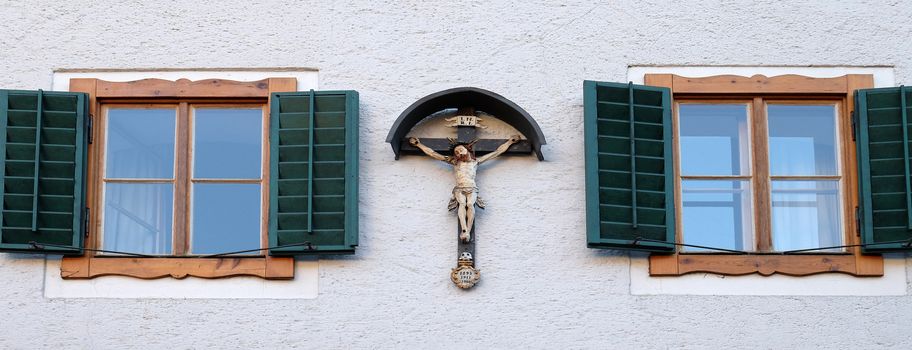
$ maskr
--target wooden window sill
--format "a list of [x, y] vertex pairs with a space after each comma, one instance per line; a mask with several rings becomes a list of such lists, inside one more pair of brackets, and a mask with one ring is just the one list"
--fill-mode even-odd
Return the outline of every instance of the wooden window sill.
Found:
[[90, 279], [95, 277], [115, 275], [133, 277], [144, 279], [154, 279], [166, 277], [181, 279], [190, 276], [204, 278], [221, 278], [239, 276], [253, 276], [268, 279], [292, 279], [294, 275], [294, 257], [274, 257], [268, 256], [262, 257], [228, 258], [176, 258], [168, 257], [158, 258], [104, 257], [84, 256], [82, 257], [64, 257], [61, 264], [61, 278], [66, 279]]
[[738, 275], [759, 274], [763, 276], [778, 274], [793, 276], [804, 276], [823, 273], [842, 273], [859, 277], [876, 277], [883, 276], [884, 271], [883, 257], [879, 255], [846, 254], [784, 255], [724, 255], [702, 254], [683, 254], [679, 253], [670, 255], [650, 255], [649, 260], [650, 276], [679, 276], [691, 273], [714, 273], [724, 275]]

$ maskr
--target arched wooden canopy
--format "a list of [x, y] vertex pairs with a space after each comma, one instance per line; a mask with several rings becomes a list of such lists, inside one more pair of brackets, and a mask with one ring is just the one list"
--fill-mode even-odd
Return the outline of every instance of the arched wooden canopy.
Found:
[[434, 93], [418, 100], [401, 113], [389, 132], [386, 141], [390, 143], [397, 159], [403, 151], [403, 144], [408, 145], [404, 139], [410, 130], [422, 120], [437, 112], [447, 109], [454, 109], [468, 106], [491, 115], [505, 122], [513, 127], [527, 138], [528, 147], [522, 147], [529, 153], [535, 153], [539, 160], [543, 160], [540, 146], [547, 143], [537, 123], [526, 111], [511, 101], [496, 93], [475, 87], [459, 87]]

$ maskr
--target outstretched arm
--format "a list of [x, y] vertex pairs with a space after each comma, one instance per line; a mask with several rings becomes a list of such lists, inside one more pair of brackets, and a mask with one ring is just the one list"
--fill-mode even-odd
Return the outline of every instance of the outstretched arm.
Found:
[[506, 142], [501, 145], [494, 151], [483, 156], [477, 158], [478, 163], [480, 164], [497, 157], [506, 152], [512, 144], [519, 142], [521, 136], [517, 135], [512, 135]]
[[448, 157], [442, 155], [430, 148], [421, 143], [419, 139], [414, 137], [409, 137], [409, 144], [418, 148], [424, 153], [429, 156], [435, 159], [440, 161], [449, 162]]

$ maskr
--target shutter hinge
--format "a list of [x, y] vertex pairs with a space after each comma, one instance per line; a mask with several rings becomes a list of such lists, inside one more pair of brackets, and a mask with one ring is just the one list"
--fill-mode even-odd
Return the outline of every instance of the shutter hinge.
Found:
[[851, 113], [851, 122], [852, 132], [852, 141], [856, 141], [857, 139], [857, 131], [858, 133], [857, 126], [857, 115], [856, 111], [853, 110]]
[[85, 237], [87, 238], [89, 237], [90, 229], [89, 219], [90, 215], [90, 209], [89, 207], [85, 207], [85, 212], [84, 223], [85, 227], [84, 232]]
[[855, 230], [856, 236], [860, 237], [861, 227], [861, 220], [860, 209], [857, 205], [855, 208]]
[[89, 114], [88, 116], [87, 125], [87, 131], [88, 135], [87, 136], [88, 144], [92, 144], [93, 142], [93, 115]]

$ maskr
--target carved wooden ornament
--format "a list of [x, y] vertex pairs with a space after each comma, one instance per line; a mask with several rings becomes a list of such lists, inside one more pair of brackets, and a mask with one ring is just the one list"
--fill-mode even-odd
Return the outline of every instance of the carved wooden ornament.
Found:
[[460, 256], [457, 267], [452, 269], [451, 274], [451, 280], [458, 288], [467, 289], [473, 287], [480, 280], [480, 270], [474, 268], [474, 262], [471, 253], [467, 252], [463, 252]]

